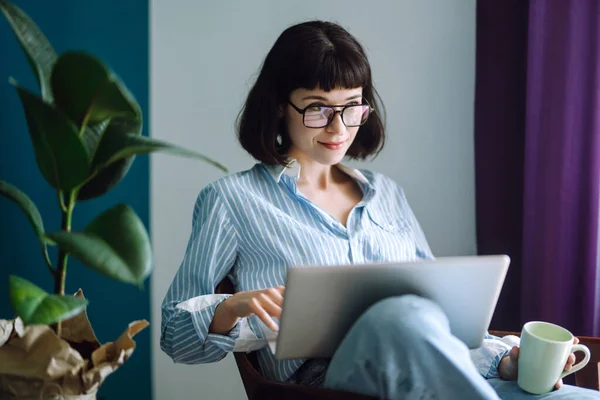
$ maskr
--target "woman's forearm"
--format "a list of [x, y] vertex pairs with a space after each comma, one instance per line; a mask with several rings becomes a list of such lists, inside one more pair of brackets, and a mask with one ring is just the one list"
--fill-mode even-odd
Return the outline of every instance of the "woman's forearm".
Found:
[[229, 305], [228, 300], [230, 299], [226, 299], [226, 300], [222, 302], [216, 307], [214, 316], [212, 321], [209, 327], [209, 333], [214, 333], [223, 335], [227, 335], [235, 326], [239, 322], [240, 318], [236, 316], [228, 306]]

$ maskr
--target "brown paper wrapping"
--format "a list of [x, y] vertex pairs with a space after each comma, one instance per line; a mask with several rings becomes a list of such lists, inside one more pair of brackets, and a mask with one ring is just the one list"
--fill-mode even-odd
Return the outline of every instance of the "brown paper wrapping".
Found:
[[[24, 327], [20, 318], [12, 320], [0, 320], [0, 400], [17, 398], [31, 400], [51, 399], [62, 400], [95, 400], [97, 391], [108, 375], [118, 369], [132, 354], [136, 344], [131, 338], [150, 324], [146, 320], [133, 321], [116, 341], [101, 345], [97, 339], [87, 317], [87, 313], [84, 311], [73, 318], [63, 321], [60, 339], [48, 325], [32, 325]], [[83, 296], [81, 290], [75, 295]]]

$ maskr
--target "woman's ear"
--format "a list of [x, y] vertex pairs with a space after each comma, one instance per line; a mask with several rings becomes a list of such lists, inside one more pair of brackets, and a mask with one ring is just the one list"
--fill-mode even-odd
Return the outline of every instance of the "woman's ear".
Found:
[[277, 108], [277, 116], [278, 118], [282, 118], [284, 115], [284, 110], [283, 105], [280, 104]]

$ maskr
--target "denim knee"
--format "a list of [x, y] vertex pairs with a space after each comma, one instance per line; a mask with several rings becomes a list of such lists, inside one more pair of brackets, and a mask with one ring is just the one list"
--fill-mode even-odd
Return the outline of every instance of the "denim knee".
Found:
[[428, 299], [415, 295], [403, 295], [384, 299], [376, 303], [366, 310], [357, 321], [355, 328], [359, 330], [365, 330], [375, 335], [390, 334], [416, 338], [428, 333], [441, 330], [449, 332], [449, 322], [443, 310], [434, 302]]

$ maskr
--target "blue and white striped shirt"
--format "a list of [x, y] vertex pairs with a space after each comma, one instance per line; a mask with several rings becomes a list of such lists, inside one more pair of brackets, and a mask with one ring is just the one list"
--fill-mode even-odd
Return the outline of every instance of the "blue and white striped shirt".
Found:
[[[191, 235], [185, 257], [162, 304], [161, 348], [176, 362], [191, 364], [214, 362], [223, 359], [228, 352], [257, 350], [261, 369], [266, 378], [281, 381], [289, 380], [305, 360], [276, 360], [266, 344], [265, 338], [271, 333], [255, 315], [242, 319], [227, 336], [208, 332], [216, 307], [228, 296], [214, 294], [215, 287], [228, 275], [237, 291], [258, 290], [285, 284], [287, 269], [296, 265], [333, 265], [391, 261], [409, 261], [433, 257], [424, 235], [400, 187], [392, 180], [378, 173], [338, 166], [356, 181], [364, 193], [362, 199], [349, 214], [346, 226], [314, 204], [298, 190], [296, 183], [300, 173], [300, 165], [294, 161], [289, 167], [257, 165], [249, 170], [231, 175], [210, 184], [200, 192], [194, 209]], [[500, 346], [499, 350], [487, 348], [487, 352], [479, 354], [479, 369], [485, 377], [493, 370], [505, 348]]]

